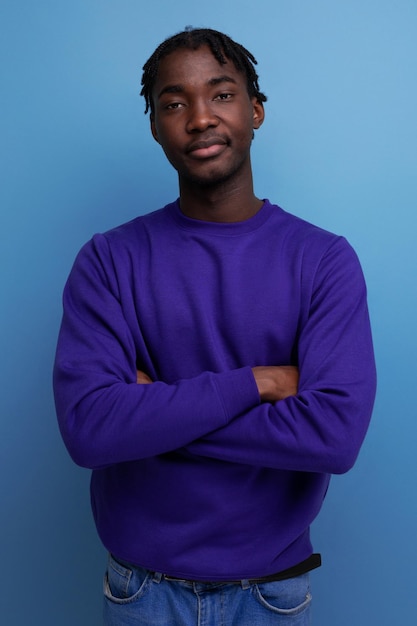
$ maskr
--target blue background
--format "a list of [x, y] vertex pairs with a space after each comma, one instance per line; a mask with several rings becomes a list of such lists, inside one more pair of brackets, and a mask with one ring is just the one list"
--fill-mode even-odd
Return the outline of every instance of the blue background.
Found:
[[367, 280], [379, 375], [379, 390], [371, 428], [355, 468], [347, 475], [334, 478], [322, 513], [313, 530], [316, 549], [323, 553], [324, 567], [313, 575], [316, 626], [383, 626], [414, 621], [416, 588], [413, 574], [417, 555], [417, 476], [415, 388], [416, 323], [417, 95], [417, 3], [413, 0], [279, 0], [237, 1], [212, 0], [200, 9], [193, 1], [75, 0], [3, 0], [0, 6], [1, 110], [0, 218], [1, 324], [1, 401], [0, 466], [1, 522], [0, 620], [8, 626], [92, 626], [100, 624], [101, 580], [106, 556], [96, 537], [89, 508], [89, 472], [71, 464], [56, 427], [51, 385], [51, 370], [61, 311], [61, 291], [77, 250], [93, 234], [163, 205], [177, 195], [176, 177], [149, 132], [139, 92], [142, 65], [161, 40], [190, 24], [222, 29], [251, 50], [259, 60], [260, 86], [269, 95], [265, 122], [252, 147], [256, 192], [294, 213], [338, 233], [346, 235], [359, 253]]

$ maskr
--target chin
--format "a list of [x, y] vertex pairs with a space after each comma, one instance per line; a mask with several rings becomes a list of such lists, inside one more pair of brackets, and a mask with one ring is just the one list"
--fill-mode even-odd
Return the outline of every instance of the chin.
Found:
[[200, 173], [187, 171], [188, 172], [179, 173], [180, 179], [186, 184], [190, 184], [208, 188], [221, 185], [240, 177], [240, 168], [235, 168], [227, 170], [217, 168], [213, 170]]
[[226, 183], [230, 178], [230, 176], [222, 174], [215, 176], [209, 176], [205, 177], [199, 176], [190, 176], [183, 180], [189, 183], [189, 184], [196, 185], [200, 187], [208, 188], [218, 186]]

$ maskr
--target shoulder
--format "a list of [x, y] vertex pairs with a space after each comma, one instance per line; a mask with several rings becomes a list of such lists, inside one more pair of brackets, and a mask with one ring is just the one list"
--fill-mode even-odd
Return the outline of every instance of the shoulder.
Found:
[[136, 243], [138, 238], [145, 236], [147, 232], [163, 230], [171, 226], [171, 220], [172, 208], [175, 204], [174, 202], [168, 204], [164, 207], [146, 214], [141, 215], [127, 222], [113, 228], [101, 234], [94, 236], [103, 238], [111, 245], [122, 245], [134, 240]]
[[167, 231], [172, 225], [171, 220], [171, 207], [176, 203], [170, 203], [162, 208], [143, 215], [138, 216], [131, 220], [106, 231], [94, 234], [90, 240], [85, 243], [80, 252], [81, 255], [90, 252], [98, 254], [118, 253], [124, 250], [127, 251], [145, 242], [150, 237], [152, 233]]
[[271, 204], [271, 216], [275, 227], [269, 230], [274, 231], [285, 241], [289, 248], [301, 254], [307, 254], [307, 256], [321, 256], [325, 254], [333, 248], [337, 249], [353, 250], [346, 238], [341, 235], [325, 229], [283, 209], [279, 205]]
[[172, 228], [170, 207], [175, 203], [171, 203], [160, 209], [137, 217], [129, 221], [104, 232], [94, 234], [81, 248], [76, 257], [70, 275], [77, 275], [89, 273], [93, 275], [107, 276], [113, 274], [117, 266], [121, 266], [127, 269], [130, 261], [141, 251], [142, 252], [156, 233], [167, 231]]
[[320, 241], [330, 241], [340, 236], [325, 229], [294, 214], [289, 212], [278, 205], [265, 201], [270, 205], [272, 218], [278, 222], [281, 229], [284, 229], [299, 239], [309, 238]]
[[325, 229], [286, 211], [277, 205], [272, 205], [272, 218], [275, 222], [274, 227], [269, 229], [270, 232], [276, 232], [282, 244], [285, 257], [289, 263], [294, 263], [298, 267], [302, 268], [303, 275], [317, 281], [318, 276], [325, 275], [339, 267], [344, 274], [351, 272], [356, 275], [361, 274], [360, 262], [354, 249], [345, 237]]

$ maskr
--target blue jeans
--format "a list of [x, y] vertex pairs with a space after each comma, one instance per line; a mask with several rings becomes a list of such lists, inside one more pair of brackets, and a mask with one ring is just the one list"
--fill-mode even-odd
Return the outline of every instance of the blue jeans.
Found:
[[243, 580], [238, 583], [203, 583], [172, 580], [159, 573], [154, 573], [142, 568], [119, 562], [110, 556], [104, 583], [104, 626], [305, 626], [309, 626], [311, 617], [311, 598], [308, 573], [288, 580], [256, 584]]

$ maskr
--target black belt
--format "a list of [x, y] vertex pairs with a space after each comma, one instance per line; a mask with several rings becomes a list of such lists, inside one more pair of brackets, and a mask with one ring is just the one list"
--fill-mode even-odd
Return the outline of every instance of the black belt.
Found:
[[[312, 555], [300, 563], [284, 570], [280, 572], [263, 577], [248, 579], [249, 584], [260, 584], [269, 582], [285, 580], [291, 578], [297, 577], [321, 566], [321, 554], [313, 553]], [[193, 580], [189, 580], [177, 577], [167, 575], [163, 575], [166, 580], [179, 581], [188, 583], [217, 584], [241, 584], [242, 580], [211, 581]]]

